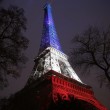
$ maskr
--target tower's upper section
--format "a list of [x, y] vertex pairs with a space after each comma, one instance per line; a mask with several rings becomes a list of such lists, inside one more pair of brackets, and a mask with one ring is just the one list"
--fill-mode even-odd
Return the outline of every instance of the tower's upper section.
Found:
[[68, 60], [68, 59], [67, 55], [62, 52], [58, 37], [56, 32], [53, 20], [51, 11], [51, 7], [49, 3], [45, 5], [44, 10], [44, 15], [43, 30], [43, 34], [41, 39], [41, 43], [40, 47], [39, 54], [35, 59], [35, 65], [33, 69], [32, 73], [30, 77], [30, 82], [32, 78], [32, 80], [36, 80], [37, 78], [41, 77], [45, 74], [49, 72], [51, 70], [63, 75], [64, 76], [75, 79], [77, 81], [81, 83], [83, 82], [79, 79], [79, 78], [75, 72], [72, 68]]
[[52, 15], [51, 8], [51, 6], [48, 2], [44, 7], [44, 18], [43, 27], [43, 31], [41, 41], [39, 53], [40, 53], [48, 47], [53, 47], [58, 50], [62, 51], [59, 41], [57, 33], [55, 27]]

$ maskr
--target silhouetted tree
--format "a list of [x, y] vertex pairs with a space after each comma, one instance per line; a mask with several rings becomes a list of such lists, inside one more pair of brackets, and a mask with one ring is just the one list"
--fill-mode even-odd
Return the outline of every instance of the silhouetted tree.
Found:
[[98, 69], [98, 68], [102, 71], [100, 75], [101, 83], [104, 82], [107, 84], [110, 84], [110, 26], [105, 30], [100, 30], [96, 27], [91, 27], [86, 30], [83, 34], [76, 35], [73, 39], [72, 42], [74, 46], [73, 47], [71, 53], [71, 57], [72, 63], [75, 68], [77, 68], [81, 67], [84, 71], [86, 73], [88, 73], [88, 70], [93, 69], [93, 68]]
[[17, 78], [19, 75], [19, 71], [22, 66], [22, 64], [25, 64], [27, 59], [27, 57], [23, 54], [23, 50], [25, 50], [27, 48], [29, 40], [23, 36], [23, 31], [27, 30], [26, 29], [26, 21], [27, 21], [24, 15], [24, 10], [15, 6], [11, 6], [7, 9], [5, 9], [1, 8], [0, 11], [0, 87], [5, 87], [8, 83], [7, 79], [7, 75], [11, 75], [13, 77]]

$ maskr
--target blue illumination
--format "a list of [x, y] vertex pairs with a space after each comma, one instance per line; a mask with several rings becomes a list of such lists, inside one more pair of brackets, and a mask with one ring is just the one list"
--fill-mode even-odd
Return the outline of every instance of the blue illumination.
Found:
[[56, 31], [54, 24], [53, 18], [52, 17], [51, 8], [50, 4], [46, 4], [46, 6], [44, 8], [44, 18], [43, 29], [43, 33], [41, 41], [40, 49], [40, 53], [41, 52], [48, 47], [51, 47], [49, 46], [56, 48], [58, 50], [62, 51], [59, 41]]

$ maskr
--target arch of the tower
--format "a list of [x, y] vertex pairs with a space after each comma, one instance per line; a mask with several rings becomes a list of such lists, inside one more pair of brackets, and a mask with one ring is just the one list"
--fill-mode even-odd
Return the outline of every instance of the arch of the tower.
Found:
[[58, 99], [55, 103], [51, 103], [49, 109], [47, 110], [102, 110], [104, 109], [100, 109], [93, 104], [90, 103], [84, 100], [78, 99], [73, 96], [71, 96], [69, 100], [66, 100], [62, 99], [62, 98], [61, 94], [56, 94], [58, 95]]
[[[101, 107], [101, 104], [95, 99], [94, 98], [91, 98], [91, 99], [86, 98], [86, 97], [82, 99], [82, 98], [79, 97], [76, 99], [80, 101], [83, 102], [83, 105], [84, 103], [90, 107], [90, 106], [93, 107], [94, 109], [92, 109], [92, 110], [99, 110], [100, 109], [100, 110], [105, 110]], [[91, 109], [90, 110], [91, 110]]]
[[89, 100], [91, 99], [88, 99], [84, 98], [86, 99], [83, 98], [74, 96], [73, 94], [71, 95], [64, 93], [56, 93], [57, 96], [56, 97], [57, 100], [53, 101], [55, 102], [54, 106], [51, 107], [55, 108], [51, 110], [59, 110], [60, 107], [60, 110], [106, 110], [102, 107], [101, 109], [101, 105], [96, 101], [91, 100], [93, 99]]

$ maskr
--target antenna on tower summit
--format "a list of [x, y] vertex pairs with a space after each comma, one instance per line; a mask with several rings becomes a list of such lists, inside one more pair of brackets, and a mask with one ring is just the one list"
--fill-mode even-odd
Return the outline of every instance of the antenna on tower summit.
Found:
[[46, 0], [45, 3], [53, 3], [54, 0]]

